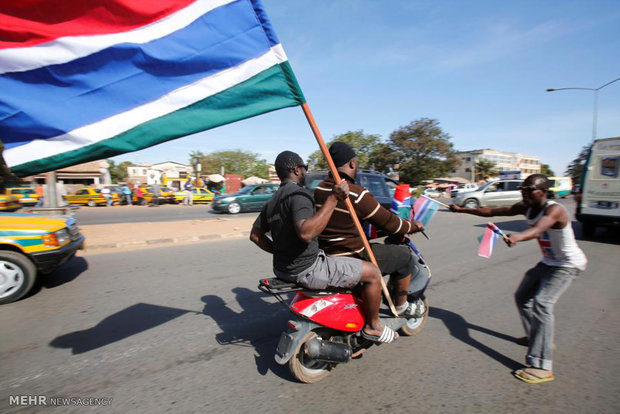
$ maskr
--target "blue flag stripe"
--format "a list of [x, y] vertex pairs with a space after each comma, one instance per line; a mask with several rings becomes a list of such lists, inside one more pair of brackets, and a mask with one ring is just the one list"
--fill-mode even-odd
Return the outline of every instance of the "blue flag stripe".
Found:
[[[246, 1], [229, 4], [209, 12], [184, 29], [143, 45], [122, 44], [66, 64], [0, 76], [0, 88], [3, 92], [3, 98], [0, 104], [0, 135], [7, 148], [23, 143], [24, 136], [41, 139], [50, 138], [141, 105], [180, 87], [207, 76], [230, 68], [267, 52], [277, 38], [269, 28], [263, 29], [254, 12]], [[131, 99], [127, 99], [127, 90], [131, 90]], [[59, 112], [70, 116], [57, 117]]]

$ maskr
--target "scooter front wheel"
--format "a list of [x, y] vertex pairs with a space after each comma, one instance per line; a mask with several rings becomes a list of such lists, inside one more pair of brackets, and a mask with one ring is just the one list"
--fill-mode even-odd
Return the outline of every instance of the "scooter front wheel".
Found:
[[314, 360], [307, 355], [305, 351], [305, 346], [309, 341], [319, 335], [316, 332], [312, 331], [305, 336], [289, 361], [289, 370], [296, 379], [304, 383], [312, 383], [320, 381], [330, 374], [332, 366], [333, 365], [327, 362]]
[[406, 336], [414, 336], [420, 333], [423, 328], [428, 320], [429, 310], [428, 300], [423, 296], [423, 302], [425, 306], [425, 311], [421, 317], [408, 319], [407, 323], [401, 327], [401, 332]]

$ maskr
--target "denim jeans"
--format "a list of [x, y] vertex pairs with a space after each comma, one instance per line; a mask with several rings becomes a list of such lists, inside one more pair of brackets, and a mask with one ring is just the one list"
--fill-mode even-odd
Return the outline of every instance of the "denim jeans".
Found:
[[515, 298], [525, 331], [529, 339], [529, 347], [525, 363], [533, 367], [552, 371], [552, 349], [554, 341], [554, 306], [561, 295], [581, 271], [576, 268], [549, 266], [539, 262], [535, 267], [527, 271], [515, 294]]

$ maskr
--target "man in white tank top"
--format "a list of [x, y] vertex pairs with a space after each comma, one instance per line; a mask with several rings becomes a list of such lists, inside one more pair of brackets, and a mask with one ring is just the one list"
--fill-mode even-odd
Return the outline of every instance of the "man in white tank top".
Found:
[[505, 240], [510, 247], [521, 241], [537, 239], [543, 256], [542, 260], [533, 268], [527, 271], [515, 294], [515, 298], [527, 336], [518, 339], [517, 343], [529, 346], [526, 358], [527, 367], [513, 372], [518, 379], [530, 383], [548, 382], [553, 380], [552, 361], [554, 325], [553, 309], [556, 302], [577, 275], [585, 269], [588, 260], [576, 243], [568, 212], [562, 205], [548, 200], [547, 193], [550, 183], [547, 177], [541, 174], [532, 174], [525, 180], [521, 189], [523, 200], [511, 206], [492, 208], [487, 207], [475, 208], [464, 208], [454, 205], [450, 206], [451, 211], [476, 215], [484, 217], [525, 215], [530, 228], [522, 232], [508, 235]]

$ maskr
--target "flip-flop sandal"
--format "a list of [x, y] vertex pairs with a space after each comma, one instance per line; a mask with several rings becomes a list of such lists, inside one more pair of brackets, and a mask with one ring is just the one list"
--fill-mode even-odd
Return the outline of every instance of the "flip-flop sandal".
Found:
[[549, 382], [554, 380], [554, 375], [546, 376], [542, 377], [531, 371], [527, 367], [513, 372], [513, 375], [520, 380], [529, 383], [535, 384], [540, 383]]
[[388, 326], [384, 326], [381, 336], [372, 335], [368, 334], [362, 330], [361, 333], [362, 337], [368, 340], [378, 343], [391, 343], [395, 341], [398, 337], [395, 331]]

